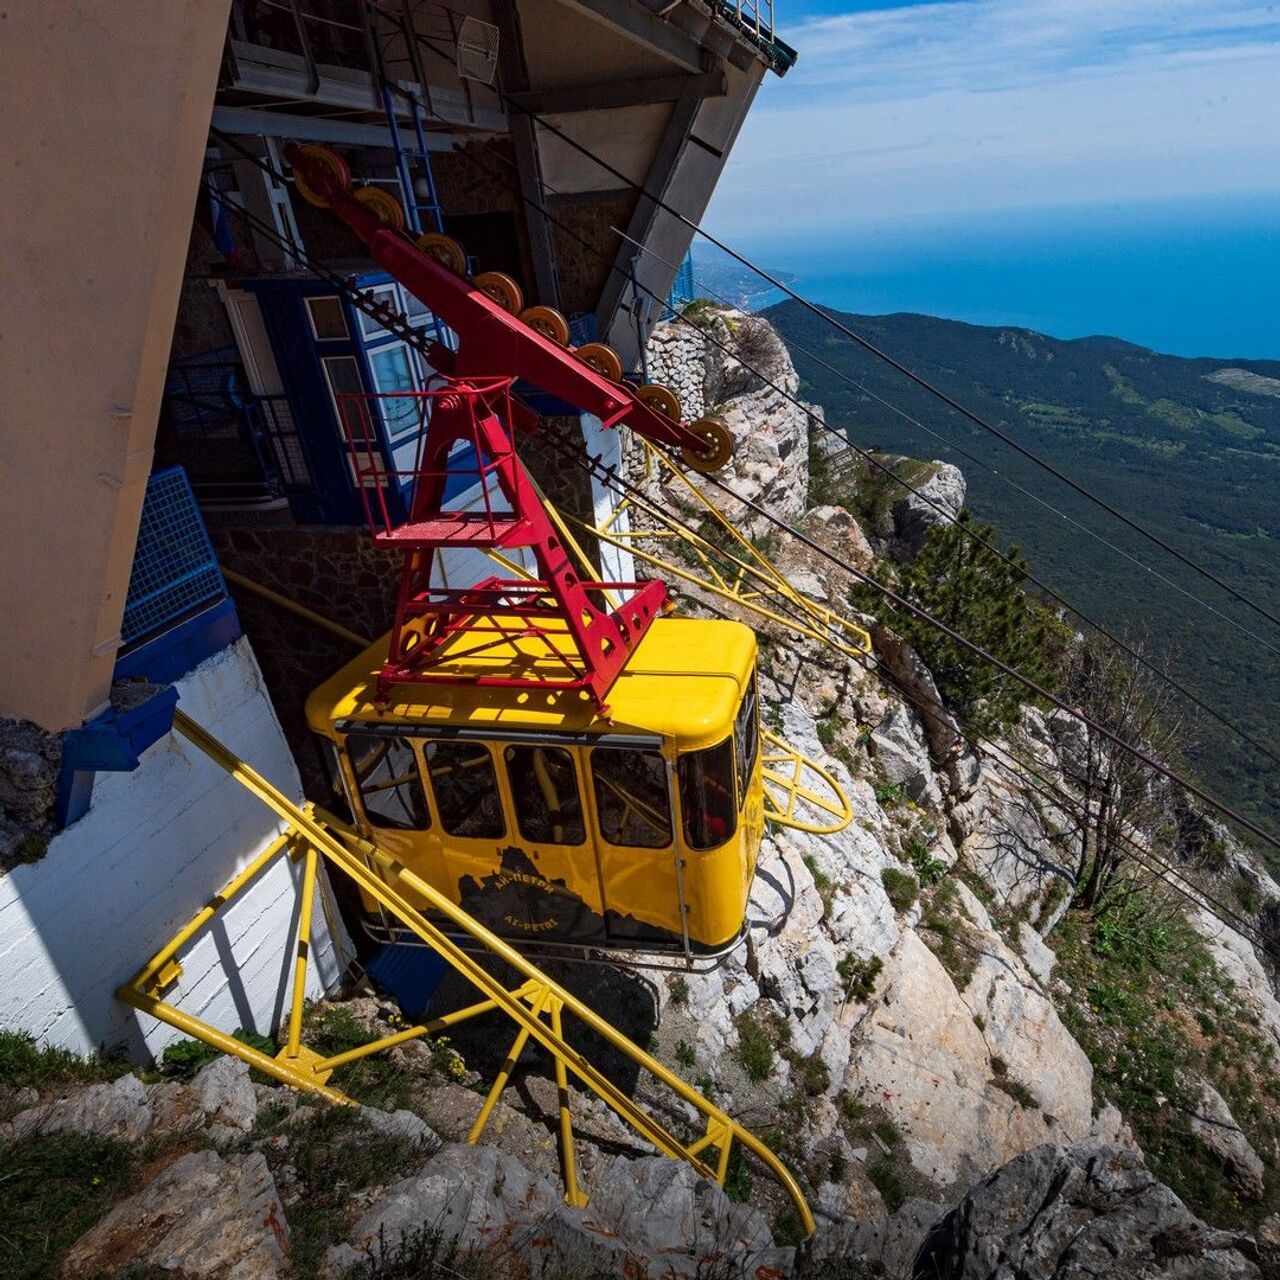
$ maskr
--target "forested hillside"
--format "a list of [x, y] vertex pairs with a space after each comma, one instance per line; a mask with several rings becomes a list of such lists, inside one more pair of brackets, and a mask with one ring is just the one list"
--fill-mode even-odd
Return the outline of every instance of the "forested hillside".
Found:
[[[1272, 612], [1280, 612], [1280, 361], [1176, 358], [1106, 336], [1064, 341], [1026, 330], [981, 327], [919, 315], [861, 316], [835, 313], [843, 322]], [[824, 404], [829, 422], [859, 446], [954, 462], [966, 472], [971, 509], [1025, 549], [1035, 573], [1091, 614], [1154, 647], [1181, 682], [1280, 757], [1280, 627], [1252, 612], [911, 383], [798, 304], [789, 301], [765, 313], [790, 345], [806, 398]], [[1225, 798], [1280, 829], [1275, 760], [1202, 714], [1188, 763]], [[1110, 548], [1073, 522], [1105, 538]]]

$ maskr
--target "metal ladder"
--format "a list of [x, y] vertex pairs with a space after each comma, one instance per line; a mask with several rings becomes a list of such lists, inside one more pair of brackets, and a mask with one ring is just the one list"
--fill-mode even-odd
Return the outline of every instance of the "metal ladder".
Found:
[[[373, 73], [376, 78], [396, 158], [397, 172], [402, 189], [408, 230], [416, 237], [428, 231], [443, 232], [443, 217], [432, 168], [419, 92], [427, 98], [427, 109], [430, 110], [429, 87], [423, 70], [411, 12], [405, 2], [399, 15], [390, 15], [380, 6], [366, 4], [364, 13]], [[398, 35], [404, 45], [417, 92], [403, 91], [387, 70], [387, 55], [380, 23], [389, 23], [388, 40]], [[399, 104], [407, 105], [411, 126], [407, 141], [400, 117]]]

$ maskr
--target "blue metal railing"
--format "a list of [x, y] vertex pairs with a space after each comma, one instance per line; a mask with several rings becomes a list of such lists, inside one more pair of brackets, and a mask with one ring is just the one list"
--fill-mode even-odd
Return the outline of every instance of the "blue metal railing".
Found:
[[226, 589], [205, 526], [183, 467], [175, 466], [153, 473], [148, 482], [122, 626], [122, 648], [134, 647], [226, 598]]

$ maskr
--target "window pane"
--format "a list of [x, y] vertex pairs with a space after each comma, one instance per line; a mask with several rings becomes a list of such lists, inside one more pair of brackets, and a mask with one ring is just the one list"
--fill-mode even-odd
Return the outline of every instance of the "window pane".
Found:
[[471, 838], [501, 838], [505, 833], [505, 823], [492, 760], [487, 748], [480, 744], [431, 742], [426, 745], [428, 772], [441, 822], [445, 830], [452, 835]]
[[[359, 315], [359, 322], [362, 335], [367, 338], [384, 336], [388, 332], [379, 321], [362, 311]], [[370, 290], [376, 302], [387, 304], [396, 310], [396, 299], [394, 286], [388, 285]]]
[[671, 843], [670, 802], [665, 762], [658, 751], [597, 747], [590, 753], [594, 795], [603, 839], [613, 845], [661, 849]]
[[744, 804], [749, 781], [755, 765], [759, 742], [757, 696], [754, 674], [736, 719], [734, 735], [737, 769], [739, 810]]
[[569, 752], [560, 748], [511, 746], [504, 752], [520, 835], [530, 842], [579, 845], [586, 841], [581, 802], [573, 760]]
[[[401, 344], [384, 350], [370, 353], [369, 358], [376, 390], [382, 394], [412, 392], [417, 389], [407, 348]], [[379, 403], [385, 424], [390, 435], [394, 436], [419, 426], [419, 400], [412, 396], [400, 398], [382, 399]]]
[[341, 301], [337, 296], [307, 297], [306, 303], [315, 337], [319, 340], [340, 340], [349, 337]]
[[708, 849], [720, 845], [736, 831], [736, 810], [734, 794], [734, 754], [732, 738], [728, 738], [715, 747], [681, 756], [678, 762], [678, 773], [685, 839], [692, 849]]
[[354, 734], [347, 737], [346, 746], [366, 814], [374, 827], [404, 829], [425, 829], [431, 826], [417, 762], [412, 749], [406, 741], [399, 738]]

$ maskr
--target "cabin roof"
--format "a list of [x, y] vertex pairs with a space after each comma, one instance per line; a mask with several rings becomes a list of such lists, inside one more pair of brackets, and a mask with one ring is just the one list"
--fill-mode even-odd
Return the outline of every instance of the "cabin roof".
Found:
[[[416, 728], [520, 730], [657, 734], [673, 739], [682, 750], [716, 744], [727, 735], [756, 662], [755, 634], [745, 625], [730, 620], [668, 617], [655, 620], [608, 694], [608, 717], [600, 720], [591, 697], [574, 692], [437, 682], [396, 685], [384, 711], [375, 706], [376, 678], [388, 652], [389, 636], [380, 639], [318, 687], [307, 700], [307, 720], [314, 731], [332, 737], [334, 724], [350, 720]], [[476, 648], [477, 636], [464, 631], [450, 646], [456, 656], [450, 665], [459, 674], [512, 674], [517, 669], [514, 657], [498, 660], [491, 655], [466, 653]]]

